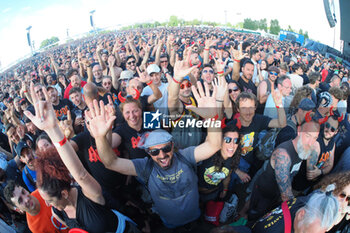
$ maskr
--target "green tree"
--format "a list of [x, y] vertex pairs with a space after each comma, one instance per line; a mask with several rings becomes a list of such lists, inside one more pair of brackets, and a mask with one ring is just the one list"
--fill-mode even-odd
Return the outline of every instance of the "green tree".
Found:
[[177, 16], [171, 15], [173, 16], [170, 16], [168, 25], [171, 26], [178, 26], [179, 22], [179, 20]]
[[265, 17], [264, 19], [260, 19], [258, 23], [258, 28], [261, 30], [265, 30], [263, 31], [267, 32], [267, 20]]
[[295, 32], [289, 24], [288, 27], [287, 31], [294, 32]]
[[305, 39], [308, 39], [309, 38], [308, 31], [305, 31], [304, 36]]
[[259, 28], [258, 21], [250, 19], [251, 18], [246, 18], [245, 20], [244, 18], [243, 27], [243, 28], [253, 30], [257, 30]]
[[298, 33], [302, 35], [304, 35], [302, 28], [301, 30], [300, 28]]
[[52, 47], [49, 45], [51, 45], [59, 41], [59, 38], [54, 36], [53, 37], [46, 39], [45, 40], [41, 42], [40, 48], [43, 48], [48, 46]]
[[270, 33], [276, 35], [278, 35], [280, 31], [279, 21], [276, 19], [272, 20], [270, 22]]

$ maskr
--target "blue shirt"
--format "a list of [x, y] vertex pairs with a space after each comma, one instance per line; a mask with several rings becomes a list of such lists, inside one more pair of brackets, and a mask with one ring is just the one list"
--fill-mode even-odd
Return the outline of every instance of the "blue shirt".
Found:
[[22, 176], [23, 180], [28, 188], [29, 191], [32, 192], [37, 188], [31, 183], [30, 178], [28, 178], [25, 172], [25, 169], [27, 169], [28, 173], [32, 178], [32, 179], [36, 184], [36, 171], [34, 171], [28, 168], [26, 164], [22, 172]]

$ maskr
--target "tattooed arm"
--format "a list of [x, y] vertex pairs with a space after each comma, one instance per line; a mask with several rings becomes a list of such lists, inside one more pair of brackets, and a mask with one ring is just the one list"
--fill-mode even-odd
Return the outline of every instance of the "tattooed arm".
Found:
[[315, 150], [313, 150], [311, 154], [307, 160], [307, 167], [306, 174], [307, 180], [312, 180], [316, 178], [321, 175], [321, 170], [316, 166], [318, 162], [318, 158], [320, 153], [321, 153], [320, 149], [320, 145], [319, 142], [316, 141], [315, 146]]
[[284, 149], [276, 149], [273, 153], [271, 157], [271, 165], [274, 169], [275, 171], [275, 175], [278, 186], [281, 193], [281, 197], [282, 201], [285, 201], [293, 198], [292, 188], [290, 175], [290, 171], [291, 161], [289, 156], [286, 150]]

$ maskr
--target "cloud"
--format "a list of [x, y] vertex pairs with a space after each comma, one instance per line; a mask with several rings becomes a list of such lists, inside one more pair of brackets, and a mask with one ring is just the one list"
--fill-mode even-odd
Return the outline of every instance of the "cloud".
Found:
[[8, 12], [11, 11], [11, 8], [7, 8], [3, 10], [2, 11], [3, 14]]

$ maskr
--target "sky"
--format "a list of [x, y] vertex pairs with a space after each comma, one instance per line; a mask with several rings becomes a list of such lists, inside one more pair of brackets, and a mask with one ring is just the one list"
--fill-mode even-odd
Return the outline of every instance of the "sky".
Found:
[[[55, 35], [62, 41], [66, 40], [68, 30], [70, 36], [78, 35], [91, 30], [89, 12], [95, 9], [94, 20], [96, 27], [109, 29], [133, 24], [156, 21], [163, 22], [168, 21], [171, 15], [175, 15], [182, 19], [189, 20], [197, 19], [205, 21], [213, 21], [221, 23], [229, 22], [234, 25], [246, 18], [257, 20], [267, 18], [268, 25], [271, 19], [278, 19], [281, 27], [286, 29], [290, 24], [293, 29], [307, 31], [310, 38], [333, 47], [334, 29], [330, 28], [326, 16], [322, 0], [239, 0], [200, 1], [194, 0], [190, 1], [186, 0], [167, 1], [161, 0], [134, 0], [130, 1], [112, 0], [26, 0], [18, 0], [12, 1], [0, 0], [0, 69], [14, 63], [20, 58], [29, 55], [31, 50], [27, 43], [26, 28], [31, 25], [30, 35], [36, 49], [40, 47], [42, 41]], [[335, 48], [340, 50], [340, 22], [335, 29], [336, 35]], [[338, 1], [335, 0], [336, 14], [339, 23], [340, 19]]]

